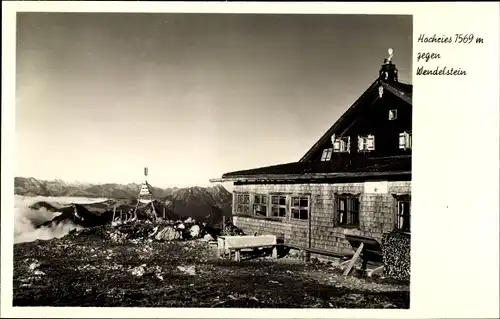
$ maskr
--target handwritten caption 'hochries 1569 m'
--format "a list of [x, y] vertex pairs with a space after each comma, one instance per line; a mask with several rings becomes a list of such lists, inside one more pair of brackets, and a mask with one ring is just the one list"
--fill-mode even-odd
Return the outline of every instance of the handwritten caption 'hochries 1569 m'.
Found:
[[[484, 43], [483, 38], [477, 37], [473, 34], [456, 34], [453, 36], [441, 36], [439, 37], [435, 34], [431, 36], [428, 36], [424, 34], [420, 34], [418, 38], [418, 43], [439, 44], [480, 44]], [[467, 75], [466, 71], [459, 68], [452, 68], [445, 66], [444, 67], [438, 66], [432, 69], [427, 69], [423, 66], [419, 66], [417, 69], [417, 75]], [[434, 52], [419, 52], [417, 55], [417, 63], [419, 62], [423, 63], [432, 60], [437, 60], [441, 59], [441, 54]]]

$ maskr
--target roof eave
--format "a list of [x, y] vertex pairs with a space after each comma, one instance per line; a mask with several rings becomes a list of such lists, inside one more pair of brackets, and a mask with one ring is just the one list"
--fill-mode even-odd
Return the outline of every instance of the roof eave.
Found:
[[229, 176], [210, 180], [214, 182], [248, 182], [271, 181], [287, 181], [310, 180], [320, 180], [338, 178], [356, 178], [363, 177], [406, 176], [411, 176], [411, 170], [406, 171], [398, 171], [376, 172], [354, 172], [318, 173], [296, 174], [265, 174], [241, 176]]

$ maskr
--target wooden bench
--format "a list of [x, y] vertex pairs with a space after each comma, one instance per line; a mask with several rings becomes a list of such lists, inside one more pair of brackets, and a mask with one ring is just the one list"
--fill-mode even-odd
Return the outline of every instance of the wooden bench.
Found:
[[306, 252], [313, 253], [321, 255], [339, 258], [351, 258], [354, 254], [344, 253], [333, 252], [331, 251], [313, 248], [309, 248], [301, 246], [289, 244], [284, 244], [284, 246], [289, 247], [287, 248], [298, 250], [302, 252]]
[[243, 249], [247, 249], [268, 248], [273, 248], [272, 252], [272, 256], [273, 260], [278, 258], [277, 247], [283, 245], [280, 243], [278, 244], [270, 244], [262, 245], [242, 246], [232, 247], [228, 248], [230, 255], [229, 257], [231, 257], [231, 251], [235, 251], [235, 261], [241, 261], [241, 250]]
[[217, 240], [218, 244], [217, 253], [217, 257], [225, 256], [228, 252], [230, 259], [231, 257], [231, 252], [236, 251], [239, 257], [241, 249], [253, 249], [263, 247], [272, 247], [277, 244], [276, 236], [272, 235], [262, 235], [260, 236], [219, 236]]
[[382, 253], [380, 244], [374, 239], [369, 237], [350, 235], [345, 235], [346, 239], [350, 242], [351, 245], [356, 251], [353, 257], [349, 260], [341, 264], [342, 266], [346, 264], [348, 265], [343, 271], [344, 276], [350, 275], [349, 274], [357, 260], [360, 256], [363, 260], [361, 270], [366, 271], [367, 276], [370, 277], [374, 275], [382, 272], [384, 268], [383, 266], [376, 267], [375, 269], [366, 269], [369, 259], [382, 259]]

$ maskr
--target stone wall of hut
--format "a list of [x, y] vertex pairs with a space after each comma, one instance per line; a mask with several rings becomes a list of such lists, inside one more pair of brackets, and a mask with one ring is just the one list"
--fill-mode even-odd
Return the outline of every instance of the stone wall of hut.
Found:
[[[385, 193], [373, 193], [373, 190], [367, 192], [366, 183], [314, 184], [251, 184], [235, 185], [233, 200], [233, 221], [236, 226], [243, 229], [246, 234], [274, 234], [283, 237], [285, 243], [306, 248], [314, 248], [339, 253], [354, 253], [351, 245], [345, 238], [345, 234], [370, 237], [380, 242], [384, 233], [391, 232], [395, 228], [397, 208], [397, 196], [411, 195], [411, 181], [390, 181], [385, 184], [387, 188]], [[271, 211], [268, 207], [268, 217], [262, 217], [251, 214], [237, 214], [234, 199], [238, 193], [249, 193], [251, 198], [254, 194], [269, 195], [273, 194], [298, 195], [309, 195], [310, 220], [298, 220], [290, 218], [290, 210], [285, 218], [269, 217]], [[360, 205], [359, 210], [359, 226], [355, 228], [339, 226], [336, 220], [335, 205], [335, 198], [343, 194], [358, 195]], [[268, 196], [268, 205], [270, 201]]]

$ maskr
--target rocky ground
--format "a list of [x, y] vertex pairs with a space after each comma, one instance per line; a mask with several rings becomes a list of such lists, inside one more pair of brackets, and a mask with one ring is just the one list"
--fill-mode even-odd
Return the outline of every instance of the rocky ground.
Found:
[[255, 256], [239, 262], [216, 259], [214, 247], [202, 239], [162, 241], [157, 240], [153, 234], [158, 232], [152, 225], [122, 226], [116, 227], [106, 226], [87, 229], [57, 239], [18, 244], [14, 245], [14, 306], [46, 306], [197, 307], [311, 308], [409, 308], [409, 284], [397, 283], [376, 279], [357, 278], [353, 276], [345, 277], [334, 266], [320, 263], [304, 263], [295, 259], [285, 258], [274, 260], [264, 256]]

